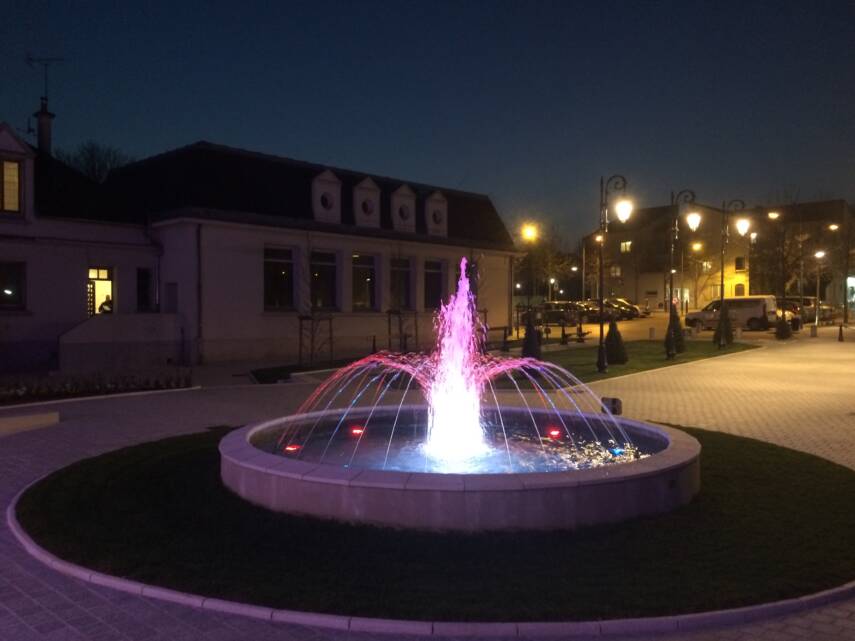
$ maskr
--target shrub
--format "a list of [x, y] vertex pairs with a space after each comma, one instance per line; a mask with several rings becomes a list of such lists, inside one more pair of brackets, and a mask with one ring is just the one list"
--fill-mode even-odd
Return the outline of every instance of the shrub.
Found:
[[[726, 302], [722, 308], [717, 326], [713, 336], [713, 343], [720, 346], [724, 345], [727, 346], [733, 344], [733, 332], [728, 309]], [[722, 337], [725, 339], [722, 341]]]
[[525, 328], [525, 335], [522, 348], [522, 356], [525, 357], [540, 359], [542, 354], [541, 349], [541, 335], [539, 331], [535, 329], [530, 313]]
[[676, 307], [671, 306], [669, 317], [669, 323], [666, 332], [665, 341], [666, 357], [670, 359], [674, 357], [677, 353], [681, 353], [685, 351], [685, 340], [683, 334], [683, 329]]
[[604, 342], [606, 351], [607, 362], [611, 364], [624, 364], [628, 362], [628, 357], [625, 345], [615, 320], [611, 319], [609, 324], [609, 328]]
[[789, 322], [783, 317], [779, 317], [776, 322], [775, 333], [776, 339], [780, 340], [784, 340], [788, 339], [792, 337], [792, 328]]

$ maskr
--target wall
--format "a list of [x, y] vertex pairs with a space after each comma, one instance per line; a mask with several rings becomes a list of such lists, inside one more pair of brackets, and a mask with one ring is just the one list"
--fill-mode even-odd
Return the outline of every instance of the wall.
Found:
[[[418, 333], [419, 347], [425, 349], [433, 343], [433, 310], [424, 310], [423, 272], [425, 260], [437, 259], [446, 261], [445, 285], [447, 293], [455, 290], [455, 265], [464, 254], [478, 261], [480, 273], [478, 307], [487, 310], [487, 320], [493, 326], [509, 325], [510, 254], [447, 246], [439, 244], [366, 238], [339, 234], [310, 232], [226, 223], [203, 222], [200, 227], [202, 277], [200, 354], [203, 362], [248, 360], [297, 362], [300, 345], [299, 314], [307, 314], [308, 268], [309, 253], [314, 249], [335, 252], [338, 258], [338, 310], [333, 313], [333, 355], [335, 359], [366, 355], [376, 343], [378, 350], [389, 347], [389, 317], [386, 311], [392, 306], [388, 263], [392, 257], [411, 258], [414, 272], [411, 291], [416, 303], [417, 329], [412, 312], [405, 316], [404, 332], [410, 335], [407, 348], [417, 349], [413, 336]], [[187, 339], [194, 339], [195, 294], [184, 296], [184, 292], [195, 288], [195, 249], [197, 222], [183, 221], [158, 224], [156, 234], [165, 248], [162, 266], [163, 283], [176, 278], [181, 291], [178, 315], [187, 325]], [[294, 256], [298, 308], [292, 311], [265, 311], [263, 291], [263, 259], [265, 246], [291, 248]], [[378, 257], [375, 267], [377, 311], [352, 311], [351, 257], [354, 252]], [[317, 344], [324, 343], [315, 360], [329, 359], [327, 324], [316, 326]], [[304, 359], [308, 359], [310, 324], [304, 324]], [[398, 349], [397, 323], [394, 319], [392, 349]]]

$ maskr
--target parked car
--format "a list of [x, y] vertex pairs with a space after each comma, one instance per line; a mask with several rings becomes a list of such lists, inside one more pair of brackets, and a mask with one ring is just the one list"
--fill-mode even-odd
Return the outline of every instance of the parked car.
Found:
[[[816, 319], [816, 297], [812, 296], [797, 297], [789, 296], [783, 300], [790, 302], [798, 303], [802, 308], [802, 318], [805, 323], [813, 323]], [[824, 324], [831, 323], [833, 320], [834, 311], [832, 306], [828, 303], [820, 301], [819, 310], [819, 323]]]
[[562, 325], [560, 324], [571, 325], [576, 325], [578, 312], [574, 304], [570, 301], [545, 301], [542, 306], [542, 311], [541, 322], [545, 324]]
[[[756, 331], [767, 329], [775, 323], [778, 315], [775, 297], [770, 295], [751, 295], [753, 296], [734, 297], [724, 298], [732, 326]], [[699, 326], [703, 329], [713, 329], [718, 323], [721, 300], [715, 300], [699, 311], [691, 312], [686, 315], [686, 325], [691, 326]]]
[[[589, 299], [582, 301], [578, 301], [578, 303], [584, 306], [587, 311], [584, 316], [583, 322], [588, 322], [590, 323], [599, 322], [600, 318], [599, 304], [598, 300]], [[613, 308], [604, 301], [604, 308], [603, 321], [608, 322], [615, 314]]]
[[623, 312], [623, 316], [630, 319], [641, 317], [641, 312], [640, 308], [624, 298], [615, 297], [617, 298], [609, 298], [608, 301], [617, 307]]

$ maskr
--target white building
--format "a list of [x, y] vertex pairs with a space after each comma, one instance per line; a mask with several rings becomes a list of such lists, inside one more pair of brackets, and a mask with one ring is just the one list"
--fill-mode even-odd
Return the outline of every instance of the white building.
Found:
[[284, 364], [311, 361], [358, 356], [377, 348], [426, 348], [432, 341], [434, 311], [456, 284], [456, 266], [463, 255], [476, 264], [478, 304], [490, 327], [510, 326], [513, 243], [495, 208], [486, 196], [328, 167], [201, 142], [133, 163], [113, 173], [103, 186], [91, 182], [50, 156], [50, 119], [44, 104], [39, 116], [39, 150], [24, 143], [7, 124], [0, 124], [0, 160], [3, 170], [0, 215], [0, 370], [56, 369], [72, 371], [146, 367], [175, 363], [269, 361]]

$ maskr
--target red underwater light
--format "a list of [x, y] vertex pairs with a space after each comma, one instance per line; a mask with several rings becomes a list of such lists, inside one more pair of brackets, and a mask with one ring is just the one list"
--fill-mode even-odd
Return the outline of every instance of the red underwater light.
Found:
[[353, 436], [359, 436], [363, 434], [364, 432], [364, 427], [357, 425], [358, 426], [353, 426], [350, 431]]
[[299, 450], [300, 450], [301, 446], [296, 444], [289, 444], [285, 446], [284, 451], [289, 452], [295, 452]]
[[559, 438], [561, 435], [561, 430], [555, 427], [550, 427], [548, 428], [547, 429], [547, 433], [550, 438], [555, 439]]

